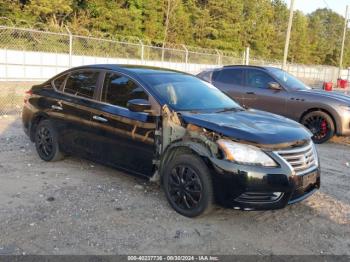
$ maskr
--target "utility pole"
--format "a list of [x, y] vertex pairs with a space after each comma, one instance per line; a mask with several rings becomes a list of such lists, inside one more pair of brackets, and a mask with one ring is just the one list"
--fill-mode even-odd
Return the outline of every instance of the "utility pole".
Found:
[[282, 69], [286, 69], [287, 63], [288, 52], [289, 46], [290, 36], [292, 25], [293, 16], [294, 12], [294, 0], [291, 0], [290, 9], [289, 19], [287, 31], [286, 35], [286, 39], [284, 51], [284, 55], [283, 60]]
[[246, 48], [245, 57], [245, 65], [249, 65], [250, 53], [250, 47], [248, 47]]
[[67, 25], [65, 25], [65, 27], [69, 35], [69, 67], [72, 67], [72, 63], [73, 47], [73, 36]]
[[341, 52], [340, 56], [339, 67], [338, 78], [342, 77], [341, 76], [342, 65], [343, 61], [343, 57], [345, 41], [347, 28], [348, 20], [348, 4], [346, 7], [345, 15], [344, 28], [342, 41]]

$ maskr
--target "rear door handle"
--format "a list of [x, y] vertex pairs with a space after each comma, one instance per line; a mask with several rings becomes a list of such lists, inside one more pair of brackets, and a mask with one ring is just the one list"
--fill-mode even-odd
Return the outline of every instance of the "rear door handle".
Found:
[[100, 116], [98, 116], [94, 115], [93, 118], [93, 120], [100, 122], [101, 122], [105, 123], [109, 121], [105, 118]]
[[254, 95], [256, 93], [254, 92], [246, 92], [246, 94]]
[[64, 109], [60, 106], [56, 105], [51, 105], [51, 108], [54, 110], [58, 111], [62, 111]]

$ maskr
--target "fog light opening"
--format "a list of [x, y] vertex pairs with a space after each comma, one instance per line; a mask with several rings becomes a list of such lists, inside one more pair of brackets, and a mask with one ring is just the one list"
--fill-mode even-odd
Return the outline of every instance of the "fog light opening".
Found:
[[249, 203], [272, 203], [278, 201], [283, 196], [283, 192], [246, 192], [242, 194], [237, 198], [234, 200], [238, 202]]

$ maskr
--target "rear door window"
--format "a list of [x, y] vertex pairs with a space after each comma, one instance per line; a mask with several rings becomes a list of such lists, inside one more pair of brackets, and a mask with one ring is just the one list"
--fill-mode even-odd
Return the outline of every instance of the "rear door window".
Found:
[[268, 83], [269, 84], [271, 82], [276, 82], [272, 77], [265, 72], [261, 70], [251, 69], [247, 69], [247, 86], [255, 88], [268, 89], [269, 87]]
[[127, 108], [127, 101], [134, 99], [143, 99], [148, 100], [148, 94], [143, 90], [144, 89], [128, 77], [120, 74], [114, 73], [106, 73], [105, 79], [104, 81], [101, 101], [114, 105]]
[[99, 72], [97, 71], [77, 71], [79, 72], [75, 72], [71, 73], [67, 79], [66, 84], [64, 90], [65, 93], [71, 94], [73, 95], [91, 99], [94, 97], [94, 93], [97, 88], [97, 85], [99, 76]]
[[222, 70], [215, 79], [215, 82], [218, 83], [228, 84], [242, 86], [244, 83], [244, 71], [241, 69], [234, 69], [228, 68]]
[[62, 90], [63, 88], [64, 83], [67, 77], [67, 74], [66, 74], [64, 75], [63, 75], [53, 80], [52, 82], [54, 86], [57, 90]]

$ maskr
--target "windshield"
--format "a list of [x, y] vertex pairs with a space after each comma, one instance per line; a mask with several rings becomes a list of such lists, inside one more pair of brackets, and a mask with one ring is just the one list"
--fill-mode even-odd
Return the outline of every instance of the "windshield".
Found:
[[306, 85], [295, 77], [284, 71], [280, 69], [276, 68], [270, 68], [268, 69], [272, 74], [272, 75], [280, 81], [282, 85], [286, 87], [290, 90], [307, 90], [312, 89]]
[[144, 74], [143, 78], [164, 101], [167, 104], [177, 111], [188, 111], [211, 110], [219, 110], [232, 108], [235, 109], [241, 109], [241, 107], [234, 101], [216, 88], [216, 87], [193, 76], [183, 74], [169, 73], [156, 73], [154, 74]]

